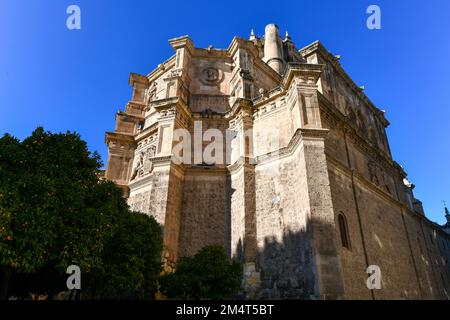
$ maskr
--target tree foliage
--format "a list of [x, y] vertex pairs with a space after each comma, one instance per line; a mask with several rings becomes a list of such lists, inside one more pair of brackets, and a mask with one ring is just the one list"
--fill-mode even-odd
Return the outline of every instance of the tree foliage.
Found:
[[161, 259], [162, 243], [161, 228], [157, 222], [153, 219], [144, 214], [133, 212], [130, 215], [120, 217], [115, 226], [113, 234], [107, 243], [102, 254], [102, 265], [92, 273], [92, 286], [95, 290], [96, 295], [101, 298], [114, 299], [124, 298], [139, 299], [152, 298], [157, 289], [157, 278], [161, 270]]
[[202, 249], [193, 257], [182, 257], [177, 265], [176, 272], [163, 276], [160, 280], [161, 292], [169, 298], [184, 299], [222, 299], [229, 298], [236, 294], [240, 287], [242, 272], [242, 266], [238, 263], [234, 261], [230, 263], [221, 246], [207, 246]]
[[[0, 138], [0, 271], [12, 270], [17, 279], [12, 283], [21, 283], [22, 287], [39, 288], [42, 293], [58, 290], [62, 278], [65, 287], [66, 269], [71, 264], [78, 265], [91, 288], [95, 284], [101, 293], [110, 292], [117, 298], [133, 289], [140, 290], [141, 297], [153, 277], [158, 274], [161, 263], [156, 257], [160, 257], [162, 244], [160, 227], [153, 218], [137, 213], [130, 212], [119, 188], [114, 183], [98, 179], [99, 170], [102, 165], [98, 154], [89, 152], [86, 144], [78, 134], [69, 132], [56, 135], [39, 128], [22, 142], [8, 134]], [[44, 283], [36, 278], [45, 279], [53, 279]]]

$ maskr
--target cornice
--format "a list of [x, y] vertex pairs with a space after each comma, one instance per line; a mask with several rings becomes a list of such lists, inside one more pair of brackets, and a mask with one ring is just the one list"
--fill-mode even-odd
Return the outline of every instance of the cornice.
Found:
[[134, 86], [136, 82], [137, 83], [145, 85], [148, 85], [149, 82], [147, 77], [146, 76], [135, 73], [130, 73], [129, 78], [129, 84], [132, 86]]
[[151, 161], [154, 163], [163, 163], [172, 162], [173, 157], [171, 155], [167, 155], [165, 156], [159, 156], [151, 158]]
[[168, 59], [162, 63], [158, 65], [159, 66], [152, 71], [147, 75], [147, 77], [149, 82], [153, 82], [154, 81], [160, 77], [166, 72], [170, 69], [175, 66], [175, 61], [176, 55], [174, 54]]
[[145, 119], [145, 117], [141, 115], [132, 114], [132, 113], [123, 112], [119, 112], [115, 115], [123, 117], [126, 119], [132, 119], [138, 122], [144, 121]]
[[145, 109], [146, 105], [144, 102], [131, 100], [127, 103], [126, 107], [129, 107], [134, 109], [143, 110]]
[[374, 160], [378, 161], [382, 161], [384, 165], [394, 170], [398, 173], [403, 177], [406, 176], [404, 170], [399, 170], [400, 166], [392, 160], [389, 155], [382, 151], [377, 147], [374, 146], [370, 143], [360, 134], [358, 129], [350, 122], [347, 117], [340, 112], [328, 99], [319, 92], [318, 91], [318, 95], [319, 105], [322, 111], [327, 115], [334, 121], [340, 124], [340, 125], [345, 131], [355, 144], [357, 146], [363, 151], [369, 154]]
[[195, 165], [191, 165], [189, 166], [183, 166], [184, 172], [188, 173], [201, 171], [203, 176], [203, 174], [211, 174], [213, 175], [216, 174], [227, 174], [228, 171], [226, 167], [208, 166]]
[[151, 101], [149, 105], [150, 109], [153, 108], [154, 108], [157, 110], [167, 108], [177, 104], [180, 100], [179, 97], [169, 97], [171, 98], [167, 98], [156, 100]]
[[232, 58], [229, 55], [227, 51], [223, 49], [211, 48], [195, 48], [195, 49], [192, 55], [193, 58], [214, 59], [225, 59], [229, 60], [230, 64], [232, 62]]
[[186, 49], [192, 54], [193, 50], [194, 52], [195, 47], [193, 42], [188, 35], [184, 35], [184, 36], [177, 37], [175, 38], [169, 39], [169, 43], [175, 51], [181, 48], [185, 48]]
[[289, 87], [294, 77], [294, 76], [298, 77], [300, 84], [310, 85], [315, 87], [318, 80], [322, 72], [323, 65], [319, 64], [297, 63], [289, 63], [288, 65], [282, 82], [285, 90]]
[[150, 173], [150, 174], [145, 175], [145, 176], [131, 182], [129, 182], [128, 186], [131, 190], [131, 188], [135, 189], [139, 189], [146, 186], [151, 185], [153, 180], [154, 175]]
[[137, 143], [144, 139], [145, 139], [154, 134], [158, 132], [158, 122], [155, 122], [155, 123], [141, 131], [136, 135], [135, 136], [135, 140]]
[[261, 165], [272, 161], [281, 159], [293, 155], [294, 153], [300, 145], [301, 142], [305, 140], [324, 140], [330, 130], [325, 129], [305, 128], [297, 129], [286, 147], [283, 147], [278, 150], [270, 152], [260, 156], [256, 157], [256, 165]]
[[247, 99], [241, 98], [237, 98], [230, 110], [229, 110], [224, 114], [225, 118], [226, 119], [230, 120], [236, 117], [241, 109], [245, 109], [249, 111], [252, 115], [254, 110], [252, 101]]
[[227, 168], [227, 172], [228, 170], [229, 174], [233, 174], [241, 170], [242, 168], [247, 167], [253, 169], [255, 168], [256, 160], [256, 159], [248, 157], [243, 157], [241, 156], [236, 162], [231, 165], [230, 164]]
[[304, 58], [316, 52], [318, 52], [329, 64], [333, 66], [339, 75], [343, 78], [345, 82], [359, 98], [369, 106], [385, 127], [390, 125], [389, 121], [385, 117], [384, 112], [377, 107], [375, 105], [359, 86], [357, 85], [343, 68], [338, 59], [335, 58], [323, 45], [320, 41], [316, 41], [311, 44], [299, 50], [299, 51]]
[[384, 190], [365, 178], [364, 176], [360, 174], [355, 170], [350, 169], [332, 156], [327, 153], [327, 163], [332, 165], [336, 169], [340, 172], [344, 174], [351, 180], [352, 175], [363, 185], [387, 201], [397, 206], [413, 218], [417, 219], [427, 224], [428, 226], [437, 231], [442, 235], [446, 237], [450, 240], [450, 235], [439, 229], [439, 225], [434, 222], [430, 220], [425, 216], [415, 212], [404, 203], [395, 198]]
[[[288, 107], [287, 104], [282, 105], [265, 111], [261, 110], [262, 109], [266, 106], [268, 106], [273, 105], [270, 103], [266, 103], [268, 104], [260, 105], [258, 107], [254, 113], [253, 118], [255, 121], [259, 121], [268, 117], [273, 117], [271, 116], [278, 114], [276, 113], [281, 113], [286, 111]], [[272, 103], [275, 104], [276, 106], [276, 103]]]
[[278, 98], [287, 94], [287, 90], [286, 92], [281, 85], [272, 89], [272, 90], [265, 94], [260, 95], [252, 99], [252, 101], [255, 107], [259, 107], [260, 106], [271, 102], [278, 99]]
[[129, 145], [135, 145], [135, 140], [133, 135], [126, 134], [115, 132], [106, 132], [106, 135], [105, 140], [106, 144], [109, 144], [110, 141], [114, 142], [118, 141]]

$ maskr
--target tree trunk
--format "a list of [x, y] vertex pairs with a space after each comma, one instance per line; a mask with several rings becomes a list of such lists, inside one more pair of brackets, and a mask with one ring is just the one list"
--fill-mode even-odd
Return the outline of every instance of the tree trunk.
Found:
[[8, 267], [0, 267], [0, 300], [7, 300], [8, 298], [8, 290], [11, 278], [12, 273], [12, 269]]

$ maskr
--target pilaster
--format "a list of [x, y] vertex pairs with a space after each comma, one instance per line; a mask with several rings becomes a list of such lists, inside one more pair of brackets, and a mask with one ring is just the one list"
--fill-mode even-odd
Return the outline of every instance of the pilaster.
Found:
[[325, 153], [325, 138], [329, 130], [319, 129], [301, 129], [301, 141], [300, 145], [302, 161], [304, 168], [306, 183], [306, 190], [299, 190], [299, 192], [306, 192], [308, 196], [308, 203], [304, 204], [306, 212], [309, 213], [309, 227], [312, 234], [315, 264], [317, 296], [321, 299], [338, 299], [343, 297], [344, 293], [342, 270], [337, 248], [336, 239], [335, 222], [327, 164]]

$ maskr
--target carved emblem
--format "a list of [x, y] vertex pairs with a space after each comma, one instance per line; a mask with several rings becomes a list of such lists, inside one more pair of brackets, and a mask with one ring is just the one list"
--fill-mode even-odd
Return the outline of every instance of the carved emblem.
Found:
[[201, 71], [201, 81], [203, 84], [210, 85], [216, 85], [222, 80], [222, 76], [221, 71], [213, 67], [207, 67]]
[[156, 82], [153, 82], [149, 89], [146, 92], [147, 97], [146, 98], [147, 103], [152, 102], [150, 101], [155, 100], [156, 96], [157, 86]]
[[141, 152], [134, 168], [130, 181], [132, 181], [139, 177], [141, 177], [152, 172], [153, 170], [153, 163], [151, 160], [156, 154], [156, 147], [154, 144], [153, 146], [149, 147], [146, 152]]
[[169, 71], [166, 76], [166, 79], [177, 78], [175, 77], [180, 77], [182, 73], [182, 69], [173, 69]]

